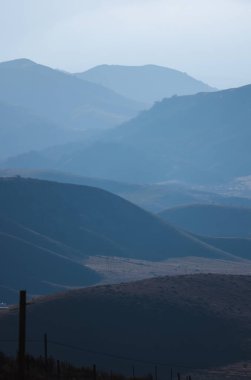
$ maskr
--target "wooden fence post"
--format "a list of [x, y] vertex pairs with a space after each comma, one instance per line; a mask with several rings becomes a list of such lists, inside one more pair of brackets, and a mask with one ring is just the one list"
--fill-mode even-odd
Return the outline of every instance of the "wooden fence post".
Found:
[[19, 304], [19, 336], [18, 357], [18, 376], [19, 380], [25, 380], [25, 359], [26, 337], [26, 293], [25, 289], [20, 291]]

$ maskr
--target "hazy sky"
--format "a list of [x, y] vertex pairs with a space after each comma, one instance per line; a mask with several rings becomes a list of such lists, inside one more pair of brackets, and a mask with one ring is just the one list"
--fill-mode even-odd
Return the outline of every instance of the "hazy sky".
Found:
[[105, 63], [112, 64], [140, 65], [150, 63], [176, 68], [219, 88], [234, 86], [251, 83], [251, 0], [0, 0], [0, 61], [24, 57], [29, 58], [37, 62], [69, 71], [82, 71], [96, 65]]

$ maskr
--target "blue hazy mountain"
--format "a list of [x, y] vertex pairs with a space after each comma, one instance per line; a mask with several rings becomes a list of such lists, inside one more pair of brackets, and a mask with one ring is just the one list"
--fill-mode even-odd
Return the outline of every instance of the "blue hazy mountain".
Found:
[[32, 150], [40, 149], [44, 149], [50, 146], [77, 140], [84, 137], [83, 133], [76, 131], [71, 131], [66, 128], [62, 128], [56, 124], [41, 117], [22, 107], [14, 106], [0, 103], [0, 159], [19, 154]]
[[[104, 133], [102, 138], [91, 145], [82, 147], [77, 145], [75, 151], [73, 146], [69, 155], [67, 150], [58, 157], [56, 162], [51, 162], [51, 167], [81, 175], [111, 179], [118, 181], [141, 183], [147, 183], [171, 180], [179, 180], [192, 183], [211, 183], [227, 181], [233, 178], [250, 174], [251, 169], [251, 153], [250, 149], [251, 133], [251, 85], [239, 88], [209, 93], [205, 93], [189, 96], [174, 97], [155, 104], [150, 110], [142, 112], [139, 116], [111, 131]], [[4, 164], [5, 167], [25, 167], [27, 162], [26, 157], [20, 157]], [[41, 155], [39, 167], [43, 169], [43, 154]]]
[[[250, 175], [251, 165], [251, 153], [250, 149], [251, 133], [251, 85], [239, 88], [209, 93], [202, 93], [194, 95], [173, 97], [157, 103], [149, 110], [141, 113], [133, 119], [112, 130], [104, 132], [97, 140], [88, 146], [79, 144], [62, 147], [60, 154], [53, 156], [53, 152], [45, 152], [33, 153], [37, 168], [50, 168], [66, 171], [85, 176], [111, 179], [117, 181], [136, 183], [149, 183], [173, 180], [190, 183], [209, 184], [231, 180], [236, 177]], [[2, 167], [22, 168], [34, 166], [31, 155], [24, 155], [10, 160], [2, 164]]]
[[94, 83], [103, 85], [129, 98], [137, 100], [137, 101], [151, 104], [164, 98], [173, 96], [174, 95], [183, 95], [194, 94], [200, 92], [204, 92], [213, 91], [214, 89], [206, 84], [191, 77], [185, 73], [172, 69], [155, 65], [133, 66], [107, 65], [100, 65], [82, 73], [75, 74], [77, 77]]
[[51, 121], [54, 123], [76, 129], [99, 128], [104, 128], [114, 126], [131, 117], [136, 115], [143, 106], [116, 93], [100, 85], [81, 80], [73, 75], [38, 64], [26, 59], [20, 59], [12, 61], [4, 62], [0, 64], [0, 101], [12, 105], [23, 106], [39, 116]]

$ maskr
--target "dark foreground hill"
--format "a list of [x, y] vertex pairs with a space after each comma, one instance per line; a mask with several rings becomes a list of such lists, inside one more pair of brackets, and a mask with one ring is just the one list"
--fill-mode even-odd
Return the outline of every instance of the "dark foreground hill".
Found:
[[31, 111], [35, 114], [61, 126], [66, 126], [73, 129], [104, 128], [116, 125], [129, 118], [136, 115], [142, 106], [135, 102], [125, 98], [102, 86], [79, 79], [73, 75], [38, 64], [26, 59], [19, 59], [17, 60], [0, 63], [0, 101], [10, 104], [24, 107]]
[[[189, 276], [166, 277], [126, 284], [88, 288], [37, 300], [28, 307], [27, 321], [28, 325], [27, 338], [41, 340], [45, 331], [50, 341], [48, 352], [58, 358], [63, 358], [84, 364], [96, 363], [101, 368], [131, 372], [132, 364], [138, 374], [141, 370], [152, 372], [156, 363], [166, 364], [158, 369], [168, 377], [171, 367], [206, 368], [234, 363], [251, 359], [251, 306], [249, 301], [251, 296], [251, 278], [247, 276], [195, 275]], [[17, 336], [17, 318], [16, 311], [11, 311], [1, 316], [1, 340], [15, 340]], [[28, 343], [28, 349], [34, 354], [41, 354], [42, 344]], [[16, 344], [1, 345], [7, 351], [16, 349]]]
[[191, 77], [185, 73], [172, 69], [155, 65], [135, 66], [103, 65], [92, 68], [85, 72], [77, 74], [77, 77], [99, 84], [101, 84], [129, 98], [134, 99], [140, 102], [152, 103], [174, 95], [182, 95], [193, 94], [201, 92], [213, 91], [213, 88]]
[[195, 234], [216, 237], [228, 237], [251, 238], [251, 208], [213, 205], [190, 205], [186, 206], [173, 208], [164, 211], [159, 214], [163, 219], [176, 226]]

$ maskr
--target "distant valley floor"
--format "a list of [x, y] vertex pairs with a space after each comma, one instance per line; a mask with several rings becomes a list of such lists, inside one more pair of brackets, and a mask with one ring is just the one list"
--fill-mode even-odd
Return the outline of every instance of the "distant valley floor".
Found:
[[189, 257], [173, 259], [157, 262], [142, 260], [137, 260], [118, 257], [93, 256], [88, 258], [84, 261], [85, 266], [93, 270], [102, 276], [102, 283], [104, 284], [126, 282], [167, 275], [171, 276], [187, 274], [209, 273], [222, 274], [251, 275], [251, 261], [249, 260], [232, 261], [228, 260], [210, 259], [194, 257]]

